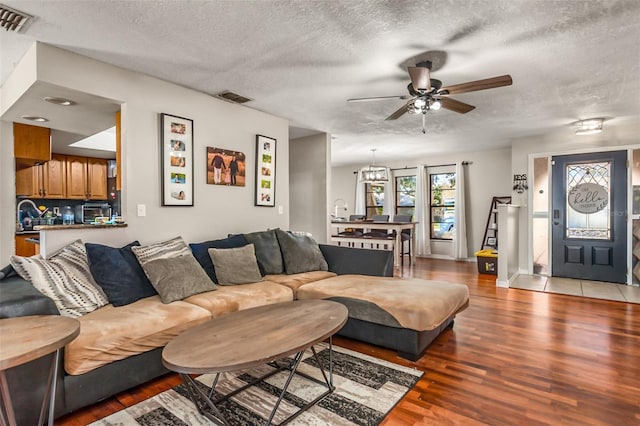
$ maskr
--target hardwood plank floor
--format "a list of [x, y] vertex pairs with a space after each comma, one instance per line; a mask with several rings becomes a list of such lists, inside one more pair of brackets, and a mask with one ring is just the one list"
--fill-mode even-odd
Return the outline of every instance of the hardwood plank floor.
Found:
[[[640, 425], [640, 305], [515, 289], [495, 288], [495, 276], [477, 274], [476, 263], [419, 259], [410, 267], [405, 265], [402, 276], [464, 283], [469, 286], [471, 298], [469, 308], [457, 316], [454, 327], [445, 331], [416, 363], [397, 356], [394, 352], [363, 343], [336, 337], [334, 342], [341, 346], [424, 371], [425, 375], [383, 422], [382, 426], [409, 425]], [[55, 425], [66, 426], [85, 425], [179, 384], [181, 380], [175, 375], [169, 375], [57, 420]]]

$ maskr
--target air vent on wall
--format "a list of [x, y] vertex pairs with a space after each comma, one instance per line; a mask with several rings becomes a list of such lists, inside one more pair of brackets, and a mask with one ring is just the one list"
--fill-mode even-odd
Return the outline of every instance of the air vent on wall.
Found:
[[22, 29], [25, 24], [32, 16], [29, 15], [10, 8], [4, 5], [0, 4], [0, 27], [4, 28], [7, 31], [11, 31], [18, 32]]
[[229, 91], [224, 91], [214, 95], [222, 99], [235, 103], [242, 104], [253, 100], [253, 99], [245, 97]]

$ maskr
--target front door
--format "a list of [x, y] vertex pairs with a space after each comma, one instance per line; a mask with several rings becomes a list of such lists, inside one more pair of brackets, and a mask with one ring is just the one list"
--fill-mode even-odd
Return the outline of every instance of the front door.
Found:
[[627, 151], [617, 151], [552, 157], [552, 276], [623, 283], [627, 282], [627, 171], [626, 167]]

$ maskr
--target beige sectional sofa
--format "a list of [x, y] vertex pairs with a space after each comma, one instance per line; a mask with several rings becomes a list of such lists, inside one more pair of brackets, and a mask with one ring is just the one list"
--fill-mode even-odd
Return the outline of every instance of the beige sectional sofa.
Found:
[[[212, 291], [201, 291], [167, 303], [162, 292], [119, 306], [110, 303], [77, 317], [81, 324], [80, 335], [65, 348], [57, 396], [56, 417], [93, 403], [167, 372], [161, 364], [161, 349], [174, 337], [187, 328], [234, 311], [305, 298], [330, 299], [344, 303], [349, 309], [350, 320], [339, 334], [398, 350], [402, 355], [412, 359], [419, 357], [440, 332], [452, 324], [454, 316], [468, 305], [468, 291], [465, 285], [392, 278], [393, 260], [390, 252], [321, 245], [278, 230], [244, 234], [254, 247], [261, 275], [260, 281], [231, 285], [218, 284]], [[12, 267], [0, 271], [0, 317], [40, 314], [57, 314], [60, 309], [48, 298], [39, 293], [24, 279], [16, 276]], [[17, 368], [9, 374], [10, 382], [26, 398], [21, 398], [23, 405], [16, 408], [19, 417], [28, 425], [35, 411], [27, 401], [38, 401], [42, 389], [24, 384], [38, 381], [42, 370], [41, 360]], [[204, 270], [211, 269], [203, 255], [209, 246], [220, 246], [219, 239], [207, 245], [191, 245], [191, 251]], [[319, 268], [297, 272], [297, 269], [313, 267], [314, 262], [307, 262], [305, 267], [293, 261], [292, 254], [320, 256]], [[273, 239], [278, 234], [280, 238], [282, 252], [273, 253]], [[283, 259], [282, 270], [274, 269], [273, 256]], [[305, 246], [297, 247], [297, 242], [313, 245], [312, 250]], [[288, 240], [289, 248], [284, 248], [283, 239]]]

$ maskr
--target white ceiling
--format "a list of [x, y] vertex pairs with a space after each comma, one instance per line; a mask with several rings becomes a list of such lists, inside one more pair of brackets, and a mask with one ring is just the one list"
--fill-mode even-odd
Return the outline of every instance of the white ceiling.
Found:
[[[557, 132], [565, 128], [570, 135], [572, 121], [592, 117], [606, 117], [605, 126], [615, 126], [640, 119], [640, 0], [537, 0], [361, 1], [350, 0], [282, 1], [174, 1], [0, 0], [4, 4], [36, 17], [21, 33], [0, 32], [0, 79], [3, 83], [34, 39], [210, 94], [228, 90], [255, 100], [245, 105], [291, 120], [291, 138], [319, 131], [333, 134], [333, 165], [361, 162], [370, 157], [370, 149], [377, 148], [377, 158], [387, 160], [413, 158], [425, 155], [509, 147], [513, 138]], [[424, 58], [435, 59], [432, 77], [442, 80], [445, 86], [506, 74], [513, 76], [513, 86], [452, 96], [477, 108], [465, 115], [443, 110], [427, 115], [427, 135], [422, 135], [420, 116], [405, 115], [394, 122], [383, 120], [406, 101], [396, 100], [347, 104], [346, 98], [405, 94], [409, 78], [405, 68]]]

